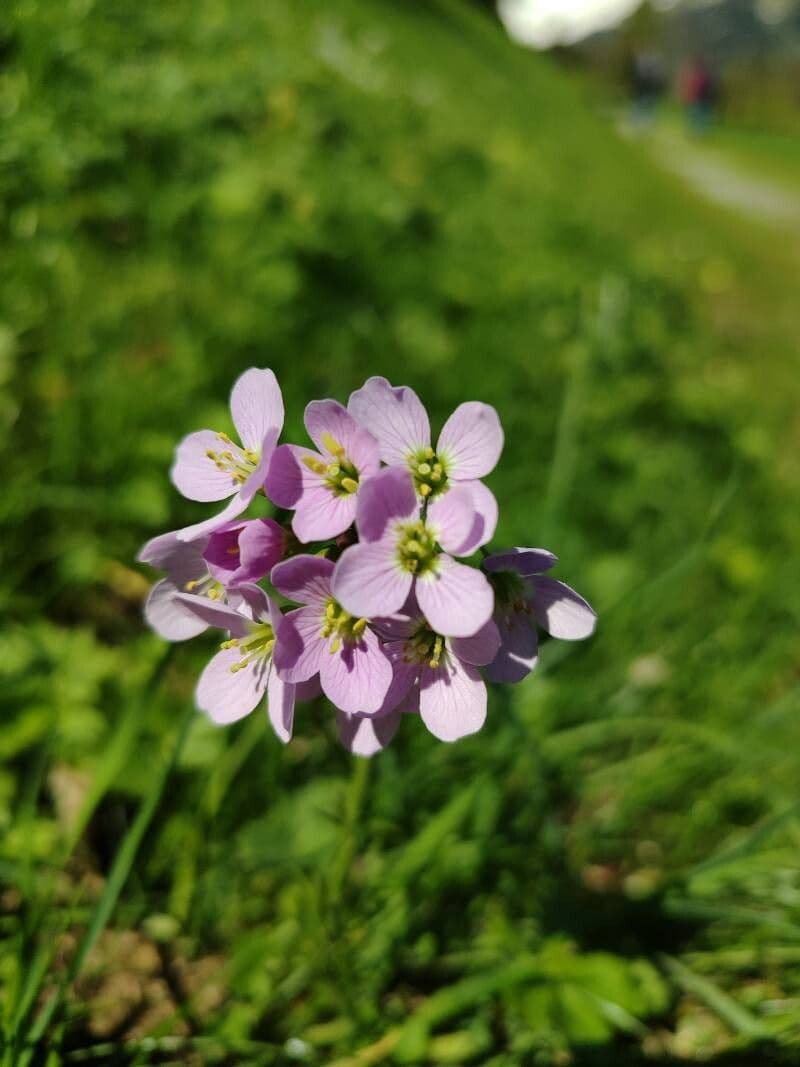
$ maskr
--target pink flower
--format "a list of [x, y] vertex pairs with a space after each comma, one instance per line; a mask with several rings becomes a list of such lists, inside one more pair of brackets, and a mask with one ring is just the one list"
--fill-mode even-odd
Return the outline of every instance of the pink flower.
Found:
[[371, 714], [380, 709], [392, 679], [392, 667], [367, 619], [351, 616], [332, 595], [331, 582], [334, 565], [329, 559], [304, 554], [281, 563], [272, 570], [271, 581], [275, 588], [289, 599], [303, 606], [283, 616], [280, 624], [274, 663], [281, 678], [288, 683], [302, 683], [319, 674], [322, 690], [331, 702], [344, 712]]
[[595, 630], [596, 615], [588, 603], [566, 584], [542, 574], [556, 564], [558, 558], [546, 549], [516, 548], [507, 552], [490, 555], [482, 562], [495, 591], [495, 619], [501, 639], [501, 646], [487, 673], [491, 681], [513, 683], [521, 680], [533, 670], [538, 660], [538, 645], [536, 622], [554, 637], [569, 640], [579, 640], [589, 637]]
[[293, 530], [301, 542], [330, 539], [346, 530], [355, 520], [358, 494], [365, 479], [378, 472], [380, 465], [379, 447], [373, 436], [359, 425], [341, 404], [333, 400], [310, 402], [305, 411], [305, 426], [318, 451], [292, 445], [282, 445], [273, 453], [266, 484], [268, 496], [277, 505], [295, 511], [292, 523]]
[[223, 524], [210, 535], [203, 553], [211, 577], [226, 587], [235, 586], [244, 582], [255, 583], [267, 576], [275, 565], [283, 558], [286, 547], [286, 530], [272, 518], [267, 519], [237, 520]]
[[155, 583], [146, 601], [144, 611], [147, 622], [156, 633], [168, 640], [183, 641], [202, 633], [208, 626], [185, 607], [178, 594], [188, 592], [237, 607], [242, 599], [234, 588], [244, 582], [256, 582], [263, 578], [283, 556], [286, 531], [273, 519], [257, 519], [227, 523], [211, 534], [190, 542], [179, 541], [177, 530], [153, 539], [143, 546], [138, 555], [138, 560], [166, 572], [167, 577]]
[[383, 715], [350, 715], [337, 710], [337, 723], [340, 741], [351, 754], [368, 758], [383, 750], [391, 742], [399, 726], [401, 715], [400, 711], [393, 710]]
[[291, 738], [295, 703], [295, 686], [282, 681], [272, 664], [277, 632], [282, 616], [276, 603], [257, 585], [242, 584], [238, 589], [243, 599], [239, 609], [189, 594], [180, 594], [180, 599], [189, 611], [208, 626], [217, 627], [228, 632], [231, 638], [223, 642], [200, 676], [195, 693], [196, 705], [215, 723], [220, 725], [232, 723], [248, 715], [267, 695], [267, 712], [275, 733], [284, 743]]
[[390, 467], [366, 482], [359, 496], [356, 522], [360, 543], [346, 549], [337, 563], [332, 580], [332, 593], [347, 612], [356, 617], [372, 618], [398, 612], [414, 590], [420, 608], [436, 632], [450, 636], [468, 636], [479, 630], [491, 617], [494, 604], [492, 589], [483, 572], [455, 561], [452, 555], [465, 556], [475, 551], [475, 511], [470, 490], [459, 486], [431, 503], [424, 518], [420, 516], [420, 507], [409, 472]]
[[205, 631], [207, 624], [184, 607], [178, 597], [189, 588], [215, 599], [224, 596], [223, 586], [211, 579], [203, 553], [209, 537], [202, 537], [192, 542], [180, 542], [176, 531], [151, 539], [142, 547], [137, 556], [138, 561], [166, 572], [166, 577], [156, 582], [151, 589], [144, 606], [145, 619], [150, 627], [160, 636], [169, 641], [185, 641]]
[[428, 730], [442, 741], [451, 742], [480, 730], [486, 718], [487, 698], [486, 687], [477, 668], [492, 662], [500, 645], [500, 637], [493, 621], [487, 621], [473, 636], [457, 638], [445, 636], [433, 630], [411, 599], [402, 614], [389, 619], [377, 620], [375, 624], [385, 641], [385, 649], [394, 666], [393, 680], [375, 724], [381, 723], [387, 732], [392, 719], [396, 720], [400, 713], [418, 711]]
[[472, 495], [476, 514], [476, 528], [473, 537], [478, 547], [488, 542], [494, 534], [498, 515], [497, 503], [491, 491], [479, 481], [494, 469], [502, 452], [503, 432], [497, 412], [490, 406], [476, 401], [460, 404], [446, 422], [439, 436], [435, 449], [431, 447], [430, 425], [427, 413], [416, 393], [409, 387], [394, 387], [383, 377], [370, 377], [362, 388], [351, 395], [347, 408], [378, 441], [382, 460], [390, 466], [404, 466], [411, 472], [416, 490], [423, 498], [436, 499], [455, 485], [466, 487]]
[[173, 482], [182, 494], [189, 499], [205, 502], [216, 501], [231, 497], [230, 503], [217, 516], [179, 531], [178, 540], [194, 540], [241, 514], [264, 483], [271, 458], [283, 425], [284, 410], [281, 392], [272, 370], [251, 368], [242, 374], [234, 384], [230, 400], [231, 415], [243, 446], [236, 445], [225, 433], [203, 430], [190, 434], [181, 441], [177, 448], [171, 474]]

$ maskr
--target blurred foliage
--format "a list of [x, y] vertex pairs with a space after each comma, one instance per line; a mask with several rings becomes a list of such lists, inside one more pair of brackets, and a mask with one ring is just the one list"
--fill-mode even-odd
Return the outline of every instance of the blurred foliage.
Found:
[[[0, 12], [0, 426], [3, 468], [0, 669], [1, 981], [6, 1064], [73, 1062], [288, 1063], [638, 1063], [640, 1056], [768, 1063], [800, 1035], [798, 819], [798, 490], [795, 249], [693, 201], [587, 111], [577, 90], [544, 60], [512, 47], [480, 9], [454, 2], [171, 3], [17, 0]], [[345, 397], [371, 372], [417, 387], [438, 423], [464, 398], [495, 403], [506, 427], [507, 451], [491, 483], [502, 504], [498, 544], [548, 544], [601, 615], [599, 634], [588, 646], [546, 646], [537, 674], [513, 692], [494, 692], [486, 730], [453, 747], [439, 745], [413, 720], [374, 764], [354, 763], [336, 744], [329, 708], [308, 707], [291, 746], [282, 750], [261, 715], [222, 732], [187, 713], [207, 642], [166, 652], [139, 620], [147, 579], [131, 562], [141, 541], [202, 514], [170, 489], [166, 473], [176, 438], [204, 424], [226, 429], [229, 385], [250, 364], [275, 368], [287, 399], [286, 439], [302, 440], [302, 404], [316, 396]]]

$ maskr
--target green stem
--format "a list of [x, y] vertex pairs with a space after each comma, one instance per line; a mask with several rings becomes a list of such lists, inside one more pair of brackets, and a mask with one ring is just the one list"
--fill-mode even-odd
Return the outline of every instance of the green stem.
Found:
[[353, 756], [353, 765], [347, 794], [341, 847], [338, 860], [334, 867], [331, 883], [331, 902], [337, 904], [341, 901], [347, 882], [347, 878], [357, 851], [358, 826], [363, 808], [368, 783], [371, 760]]

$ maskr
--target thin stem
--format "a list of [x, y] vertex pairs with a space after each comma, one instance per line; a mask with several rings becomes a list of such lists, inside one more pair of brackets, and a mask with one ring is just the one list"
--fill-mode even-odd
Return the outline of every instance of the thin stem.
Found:
[[334, 867], [331, 883], [331, 902], [337, 905], [342, 899], [351, 867], [357, 850], [357, 842], [358, 827], [365, 800], [370, 769], [370, 759], [353, 757], [353, 765], [347, 794], [341, 847], [338, 860]]

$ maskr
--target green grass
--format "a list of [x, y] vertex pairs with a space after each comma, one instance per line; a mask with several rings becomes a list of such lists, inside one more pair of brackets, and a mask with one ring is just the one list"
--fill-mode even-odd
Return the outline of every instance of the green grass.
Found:
[[[596, 1064], [718, 1057], [720, 1063], [792, 1062], [800, 1030], [798, 833], [798, 428], [796, 254], [790, 244], [699, 201], [587, 110], [584, 92], [543, 59], [514, 48], [480, 11], [451, 2], [234, 5], [224, 0], [151, 6], [119, 0], [110, 5], [17, 3], [0, 15], [0, 432], [3, 436], [0, 784], [0, 977], [5, 1063], [367, 1063]], [[339, 749], [324, 703], [303, 712], [291, 747], [281, 748], [261, 715], [221, 732], [191, 713], [193, 683], [212, 643], [203, 639], [170, 652], [141, 625], [140, 607], [150, 577], [131, 562], [141, 541], [204, 513], [171, 490], [166, 473], [177, 437], [204, 424], [226, 428], [229, 384], [249, 365], [274, 367], [287, 400], [286, 440], [302, 440], [302, 405], [315, 396], [345, 397], [371, 372], [417, 387], [438, 423], [464, 398], [495, 404], [506, 428], [506, 453], [490, 482], [502, 504], [497, 545], [545, 543], [561, 556], [560, 572], [599, 608], [600, 630], [587, 645], [546, 645], [539, 670], [517, 689], [494, 691], [483, 733], [448, 748], [412, 720], [368, 768]]]

